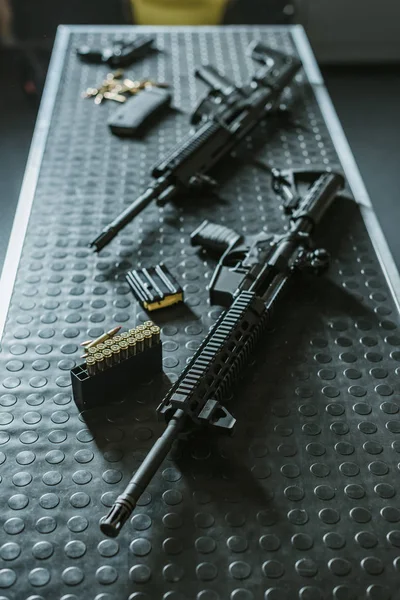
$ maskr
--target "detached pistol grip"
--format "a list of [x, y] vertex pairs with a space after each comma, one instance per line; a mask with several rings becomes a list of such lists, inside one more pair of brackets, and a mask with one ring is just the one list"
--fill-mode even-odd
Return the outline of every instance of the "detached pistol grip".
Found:
[[243, 240], [243, 236], [242, 236], [226, 226], [215, 224], [206, 220], [191, 234], [191, 246], [199, 246], [204, 249], [212, 252], [220, 256], [235, 245]]

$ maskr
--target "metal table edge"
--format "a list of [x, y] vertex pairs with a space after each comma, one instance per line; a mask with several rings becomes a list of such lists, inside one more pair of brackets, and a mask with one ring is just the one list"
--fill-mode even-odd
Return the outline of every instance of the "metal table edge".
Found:
[[291, 33], [303, 63], [303, 66], [311, 84], [337, 153], [347, 180], [355, 200], [358, 204], [367, 230], [380, 264], [396, 305], [397, 309], [400, 313], [400, 276], [387, 242], [375, 213], [369, 196], [347, 139], [325, 85], [303, 26], [294, 27]]
[[168, 33], [172, 32], [176, 33], [181, 32], [197, 32], [200, 30], [203, 32], [214, 32], [220, 30], [248, 31], [258, 27], [276, 32], [290, 32], [301, 26], [295, 25], [204, 25], [70, 25], [66, 24], [59, 27], [66, 28], [71, 33], [111, 33], [116, 31], [128, 33], [134, 31], [147, 32], [164, 32]]
[[57, 94], [70, 33], [69, 29], [61, 26], [58, 30], [49, 68], [44, 91], [37, 118], [19, 198], [0, 279], [0, 343], [2, 337], [20, 259], [35, 193], [43, 156], [45, 149], [53, 111]]

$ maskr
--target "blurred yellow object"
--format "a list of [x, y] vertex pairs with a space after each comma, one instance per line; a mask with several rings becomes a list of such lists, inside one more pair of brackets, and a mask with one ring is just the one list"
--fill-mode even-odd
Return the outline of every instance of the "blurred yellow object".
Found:
[[131, 0], [134, 12], [135, 20], [136, 24], [167, 25], [202, 25], [217, 24], [221, 22], [225, 8], [229, 0]]

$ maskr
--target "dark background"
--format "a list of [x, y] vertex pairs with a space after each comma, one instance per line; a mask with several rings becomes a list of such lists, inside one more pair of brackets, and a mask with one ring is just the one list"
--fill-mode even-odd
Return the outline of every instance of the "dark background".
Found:
[[[81, 0], [69, 0], [65, 3], [48, 0], [20, 0], [13, 2], [15, 40], [11, 47], [0, 47], [0, 180], [1, 184], [0, 207], [0, 269], [3, 262], [23, 176], [49, 56], [57, 25], [61, 23], [121, 24], [130, 22], [131, 16], [127, 3], [100, 1], [94, 3]], [[400, 91], [399, 65], [365, 65], [321, 66], [322, 73], [354, 154], [378, 217], [388, 241], [397, 265], [400, 266], [400, 241], [398, 233], [399, 208], [398, 199], [398, 173], [400, 165], [399, 139], [400, 127], [399, 105]], [[262, 3], [258, 0], [248, 0], [244, 3], [238, 0], [230, 7], [225, 18], [226, 23], [290, 23], [290, 16], [282, 9], [288, 5], [278, 0]]]

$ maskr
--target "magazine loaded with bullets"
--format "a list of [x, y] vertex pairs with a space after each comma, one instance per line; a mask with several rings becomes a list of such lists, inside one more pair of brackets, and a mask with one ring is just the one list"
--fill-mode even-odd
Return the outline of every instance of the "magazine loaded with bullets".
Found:
[[[234, 429], [235, 419], [223, 404], [224, 399], [244, 372], [244, 367], [265, 332], [272, 310], [295, 273], [310, 272], [319, 276], [330, 264], [327, 250], [313, 247], [313, 233], [344, 183], [342, 175], [325, 171], [295, 170], [281, 171], [271, 167], [272, 186], [288, 218], [288, 226], [281, 235], [262, 233], [246, 237], [224, 226], [204, 221], [192, 234], [190, 242], [220, 257], [209, 287], [210, 305], [221, 305], [225, 309], [158, 407], [157, 414], [166, 421], [166, 428], [100, 525], [102, 532], [109, 537], [117, 536], [177, 439], [184, 439], [198, 428], [207, 426], [230, 432]], [[195, 111], [192, 121], [197, 125], [196, 131], [153, 170], [154, 183], [91, 243], [92, 247], [99, 252], [138, 214], [154, 199], [160, 206], [186, 190], [217, 185], [209, 173], [223, 158], [229, 157], [237, 146], [261, 120], [276, 111], [283, 91], [292, 81], [301, 65], [297, 59], [269, 49], [257, 42], [250, 45], [251, 56], [263, 64], [247, 86], [237, 87], [211, 67], [203, 67], [198, 74], [212, 89]], [[137, 382], [136, 374], [143, 379], [162, 371], [160, 331], [152, 322], [122, 334], [116, 329], [85, 345], [85, 363], [72, 370], [74, 396], [79, 406], [90, 406], [93, 390], [100, 394], [105, 403], [113, 397], [121, 379], [121, 389], [128, 390], [133, 381]], [[184, 301], [183, 290], [164, 264], [130, 271], [125, 277], [137, 300], [146, 311], [156, 311]]]
[[83, 342], [84, 356], [85, 362], [72, 369], [71, 376], [74, 399], [79, 409], [84, 410], [108, 404], [121, 398], [131, 385], [133, 380], [139, 383], [153, 377], [162, 370], [162, 354], [160, 336], [160, 328], [151, 321], [147, 321], [142, 325], [138, 326], [126, 332], [120, 333], [121, 326], [114, 328], [93, 341]]

